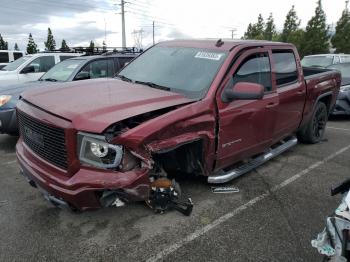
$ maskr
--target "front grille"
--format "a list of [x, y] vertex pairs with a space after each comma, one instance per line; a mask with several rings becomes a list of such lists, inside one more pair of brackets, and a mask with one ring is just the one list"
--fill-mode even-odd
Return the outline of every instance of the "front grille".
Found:
[[22, 112], [17, 111], [17, 115], [19, 126], [20, 133], [22, 138], [26, 145], [38, 155], [49, 162], [63, 169], [67, 169], [68, 165], [67, 160], [67, 154], [65, 140], [65, 134], [64, 129], [48, 125]]

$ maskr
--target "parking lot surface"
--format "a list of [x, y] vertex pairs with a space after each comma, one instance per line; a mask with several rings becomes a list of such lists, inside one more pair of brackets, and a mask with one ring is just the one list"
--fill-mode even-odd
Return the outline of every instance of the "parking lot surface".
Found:
[[143, 203], [138, 203], [119, 208], [111, 208], [77, 214], [55, 208], [45, 201], [39, 191], [29, 186], [23, 177], [19, 175], [14, 148], [17, 138], [0, 134], [0, 226], [0, 261], [309, 261], [323, 260], [311, 246], [310, 241], [324, 228], [326, 216], [332, 213], [340, 201], [340, 196], [330, 197], [330, 187], [341, 182], [350, 176], [350, 118], [338, 118], [329, 121], [324, 142], [314, 145], [299, 145], [255, 170], [229, 183], [239, 188], [240, 193], [224, 194], [214, 194], [204, 179], [189, 179], [181, 178], [180, 183], [185, 194], [191, 197], [194, 203], [193, 214], [188, 218], [175, 211], [161, 215], [155, 214]]

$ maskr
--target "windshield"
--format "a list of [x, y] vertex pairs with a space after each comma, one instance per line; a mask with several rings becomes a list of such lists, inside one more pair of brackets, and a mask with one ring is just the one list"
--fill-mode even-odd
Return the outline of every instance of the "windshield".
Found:
[[63, 61], [59, 63], [53, 67], [39, 79], [42, 81], [67, 81], [78, 66], [84, 61], [86, 60], [82, 59], [69, 59]]
[[24, 63], [32, 57], [30, 56], [26, 56], [22, 57], [12, 62], [0, 70], [5, 71], [13, 71], [15, 70]]
[[309, 57], [304, 57], [301, 62], [302, 66], [305, 67], [322, 67], [324, 68], [333, 64], [333, 56], [311, 56]]
[[344, 85], [349, 85], [350, 83], [350, 64], [348, 63], [346, 64], [341, 64], [333, 65], [327, 68], [332, 69], [333, 69], [337, 70], [341, 72], [342, 79], [341, 83], [342, 87]]
[[183, 94], [189, 98], [198, 99], [202, 98], [206, 93], [223, 62], [227, 54], [226, 52], [218, 52], [194, 48], [174, 47], [159, 47], [155, 46], [140, 56], [124, 68], [118, 75], [123, 80], [144, 83], [153, 88], [159, 88]]

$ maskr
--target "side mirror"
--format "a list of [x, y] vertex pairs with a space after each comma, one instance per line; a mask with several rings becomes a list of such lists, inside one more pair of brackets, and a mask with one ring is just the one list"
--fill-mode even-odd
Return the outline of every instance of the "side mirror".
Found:
[[35, 71], [35, 67], [33, 65], [29, 65], [31, 66], [28, 66], [22, 69], [21, 74], [34, 73]]
[[222, 98], [223, 102], [227, 103], [236, 100], [259, 100], [263, 98], [264, 96], [264, 86], [260, 84], [247, 82], [239, 82], [232, 87], [234, 88], [229, 88], [224, 91], [222, 95]]
[[74, 80], [83, 80], [90, 79], [90, 75], [89, 72], [82, 72], [84, 71], [80, 72], [75, 76]]

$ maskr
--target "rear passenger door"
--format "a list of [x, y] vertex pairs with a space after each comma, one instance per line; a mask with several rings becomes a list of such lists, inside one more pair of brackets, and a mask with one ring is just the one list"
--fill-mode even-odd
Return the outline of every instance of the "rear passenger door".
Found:
[[[269, 55], [268, 49], [255, 49], [246, 52], [235, 61], [234, 66], [223, 82], [224, 89], [219, 91], [216, 98], [219, 114], [218, 141], [218, 150], [217, 169], [226, 167], [234, 162], [250, 157], [265, 150], [271, 143], [276, 116], [276, 109], [278, 105], [278, 96], [273, 85]], [[234, 85], [239, 82], [246, 82], [262, 84], [265, 88], [265, 94], [262, 100], [236, 100], [228, 103], [222, 102], [221, 95], [226, 88], [234, 88]], [[232, 82], [228, 84], [231, 78]]]
[[[282, 50], [272, 50], [273, 71], [279, 99], [279, 103], [277, 113], [277, 119], [274, 134], [274, 141], [278, 141], [285, 136], [295, 132], [301, 122], [306, 94], [306, 87], [303, 78], [299, 73], [296, 58], [292, 49], [284, 49]], [[298, 62], [299, 66], [300, 62]]]

